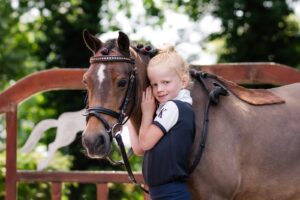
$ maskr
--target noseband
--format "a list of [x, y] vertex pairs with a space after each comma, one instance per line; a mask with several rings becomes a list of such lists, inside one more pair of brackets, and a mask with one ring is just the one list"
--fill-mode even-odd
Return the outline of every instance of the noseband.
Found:
[[[132, 111], [132, 109], [128, 112], [127, 112], [129, 101], [130, 103], [130, 98], [136, 96], [132, 93], [136, 90], [136, 73], [135, 60], [132, 58], [130, 58], [122, 56], [113, 56], [104, 55], [100, 56], [94, 56], [90, 58], [90, 63], [92, 64], [96, 63], [109, 62], [124, 62], [132, 64], [132, 68], [126, 94], [120, 107], [120, 112], [117, 112], [100, 106], [88, 107], [85, 114], [87, 122], [91, 116], [93, 116], [100, 120], [104, 126], [106, 130], [106, 132], [109, 136], [110, 138], [110, 142], [115, 136], [115, 131], [117, 131], [117, 127], [121, 129], [124, 124], [126, 123], [129, 118]], [[117, 123], [112, 126], [110, 126], [108, 122], [103, 118], [102, 114], [111, 116], [112, 117], [116, 119], [117, 119]]]

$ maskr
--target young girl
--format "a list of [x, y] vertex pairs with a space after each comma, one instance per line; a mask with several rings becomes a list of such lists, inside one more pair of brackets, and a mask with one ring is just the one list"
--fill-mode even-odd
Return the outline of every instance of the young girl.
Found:
[[[131, 142], [134, 153], [138, 155], [144, 155], [142, 172], [146, 183], [149, 187], [150, 195], [153, 200], [160, 199], [181, 199], [179, 200], [191, 199], [186, 182], [188, 175], [188, 159], [195, 133], [195, 124], [194, 113], [191, 106], [192, 100], [189, 90], [186, 89], [190, 82], [188, 65], [172, 46], [168, 46], [158, 51], [157, 55], [150, 60], [147, 70], [147, 74], [150, 81], [150, 85], [143, 93], [141, 106], [142, 112], [142, 119], [138, 136], [130, 123], [129, 128]], [[156, 102], [159, 104], [157, 109]], [[155, 112], [155, 117], [153, 118]]]

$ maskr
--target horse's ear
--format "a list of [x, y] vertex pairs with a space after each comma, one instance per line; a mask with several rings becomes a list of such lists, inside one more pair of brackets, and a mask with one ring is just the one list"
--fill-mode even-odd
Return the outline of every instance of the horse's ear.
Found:
[[96, 37], [91, 34], [85, 29], [83, 32], [83, 38], [86, 45], [95, 55], [97, 51], [101, 48], [102, 44], [101, 40], [100, 40]]
[[119, 34], [117, 41], [118, 42], [118, 46], [120, 50], [121, 51], [122, 51], [129, 55], [130, 53], [129, 48], [130, 42], [128, 36], [124, 33], [120, 31]]

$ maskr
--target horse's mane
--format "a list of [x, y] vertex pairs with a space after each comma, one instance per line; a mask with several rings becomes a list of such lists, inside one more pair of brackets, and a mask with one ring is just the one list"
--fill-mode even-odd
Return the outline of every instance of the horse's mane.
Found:
[[132, 44], [134, 45], [131, 45], [131, 48], [135, 51], [139, 53], [141, 53], [145, 55], [147, 55], [151, 58], [155, 56], [157, 53], [157, 49], [155, 48], [151, 45], [135, 44], [137, 45]]
[[[285, 101], [270, 91], [265, 89], [248, 89], [237, 84], [231, 81], [225, 79], [219, 76], [212, 74], [206, 73], [208, 77], [212, 78], [220, 82], [232, 93], [237, 97], [243, 101], [248, 103], [252, 105], [259, 105], [280, 104], [285, 102]], [[138, 45], [131, 45], [129, 49], [133, 49], [136, 53], [141, 54], [147, 55], [151, 58], [154, 57], [157, 53], [157, 49], [154, 48], [150, 45], [136, 44]], [[109, 45], [107, 46], [112, 48], [114, 46], [109, 46], [115, 44], [115, 40], [112, 40], [105, 43]]]
[[[154, 57], [157, 53], [158, 52], [156, 48], [149, 44], [146, 45], [138, 43], [136, 44], [131, 44], [129, 50], [131, 53], [134, 52], [138, 54], [143, 54], [141, 55], [149, 56], [150, 58]], [[101, 48], [100, 51], [103, 55], [108, 55], [113, 48], [117, 47], [117, 40], [115, 39], [110, 39], [106, 41]]]
[[241, 100], [248, 103], [252, 105], [263, 105], [278, 104], [285, 103], [285, 101], [281, 98], [269, 90], [263, 89], [249, 89], [241, 86], [231, 81], [225, 79], [217, 75], [208, 73], [205, 72], [207, 78], [212, 79], [219, 82], [224, 86], [233, 94]]

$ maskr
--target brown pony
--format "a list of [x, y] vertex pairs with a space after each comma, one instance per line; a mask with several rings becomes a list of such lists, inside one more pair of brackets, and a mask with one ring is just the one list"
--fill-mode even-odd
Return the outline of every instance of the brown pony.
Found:
[[[216, 77], [202, 75], [203, 84], [195, 80], [191, 89], [193, 100], [193, 105], [196, 116], [197, 132], [191, 160], [193, 160], [198, 151], [199, 142], [204, 140], [202, 131], [205, 111], [209, 97], [205, 85], [209, 90], [217, 85], [228, 88], [229, 96], [220, 96], [219, 103], [211, 106], [208, 117], [209, 121], [207, 140], [205, 150], [199, 163], [189, 178], [189, 184], [193, 199], [216, 200], [234, 199], [247, 200], [275, 200], [288, 199], [293, 200], [300, 199], [300, 83], [288, 85], [281, 87], [270, 89], [266, 92], [270, 96], [276, 98], [272, 100], [263, 99], [265, 92], [250, 92], [241, 88], [241, 95], [237, 96], [230, 87], [235, 87], [235, 91], [240, 91], [233, 84]], [[84, 30], [84, 39], [87, 46], [94, 54], [90, 60], [91, 65], [82, 79], [88, 90], [87, 126], [83, 133], [82, 142], [91, 158], [106, 158], [110, 152], [113, 135], [122, 127], [124, 121], [129, 117], [137, 131], [141, 121], [140, 96], [147, 85], [146, 66], [150, 58], [148, 55], [144, 55], [144, 50], [137, 51], [131, 47], [127, 35], [120, 32], [118, 38], [104, 43]], [[246, 95], [251, 101], [246, 103], [241, 96]]]

